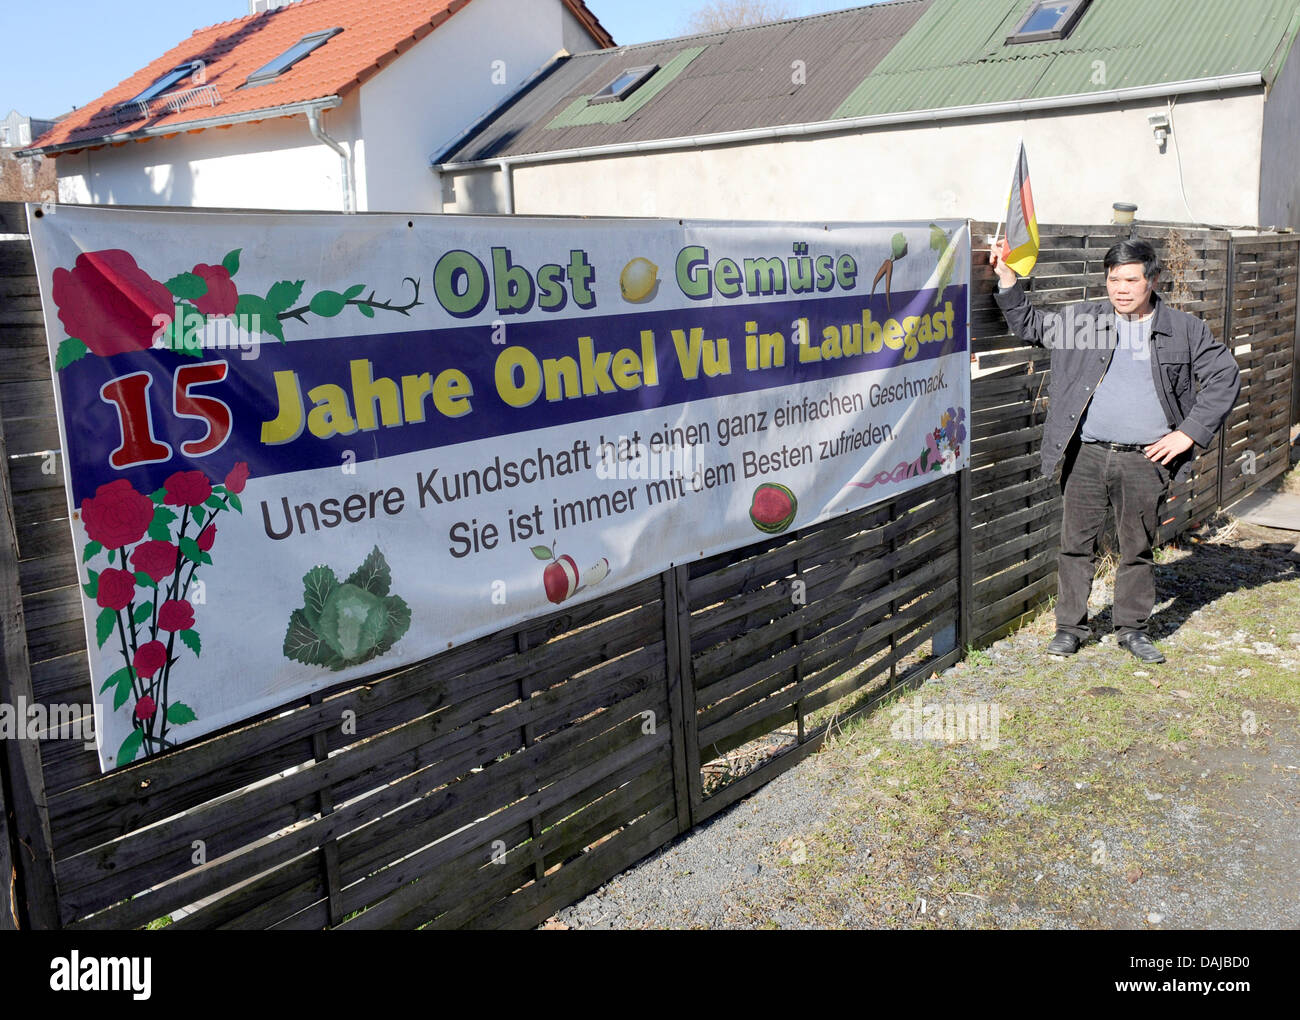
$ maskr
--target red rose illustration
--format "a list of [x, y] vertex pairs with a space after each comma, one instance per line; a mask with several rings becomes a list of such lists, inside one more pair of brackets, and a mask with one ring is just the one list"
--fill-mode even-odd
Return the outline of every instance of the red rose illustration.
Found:
[[249, 475], [249, 468], [247, 462], [237, 462], [227, 476], [224, 483], [227, 490], [232, 493], [237, 494], [242, 493]]
[[122, 249], [80, 253], [72, 270], [57, 268], [53, 274], [53, 298], [59, 309], [59, 316], [69, 336], [81, 340], [94, 354], [106, 357], [126, 352], [150, 348], [158, 328], [154, 320], [160, 316], [173, 317], [173, 298], [167, 288], [140, 269], [131, 255]]
[[191, 629], [195, 621], [193, 606], [186, 600], [168, 600], [161, 605], [158, 614], [158, 629], [171, 632]]
[[173, 473], [164, 483], [166, 493], [164, 501], [167, 505], [192, 507], [199, 506], [211, 496], [212, 488], [209, 479], [199, 470]]
[[97, 603], [101, 608], [116, 610], [124, 609], [133, 600], [136, 584], [134, 576], [126, 570], [107, 568], [98, 576]]
[[198, 546], [201, 551], [206, 552], [210, 551], [215, 541], [216, 529], [214, 524], [210, 524], [200, 533], [196, 541]]
[[146, 695], [141, 697], [137, 703], [135, 710], [135, 718], [142, 721], [146, 721], [152, 718], [156, 714], [157, 708], [156, 703], [152, 697]]
[[157, 540], [142, 543], [131, 553], [130, 560], [135, 569], [146, 574], [156, 582], [160, 582], [171, 576], [176, 567], [179, 553], [177, 546], [170, 542]]
[[161, 641], [154, 640], [141, 645], [136, 652], [132, 663], [138, 676], [144, 679], [149, 679], [161, 668], [165, 665], [167, 658], [166, 647]]
[[204, 296], [193, 301], [196, 308], [205, 315], [226, 316], [234, 313], [238, 300], [238, 294], [235, 286], [224, 266], [202, 264], [194, 266], [192, 272], [205, 280], [208, 290]]
[[132, 544], [143, 537], [153, 519], [154, 507], [150, 499], [136, 491], [128, 480], [119, 479], [97, 488], [95, 497], [83, 499], [81, 513], [89, 538], [110, 549], [120, 548]]

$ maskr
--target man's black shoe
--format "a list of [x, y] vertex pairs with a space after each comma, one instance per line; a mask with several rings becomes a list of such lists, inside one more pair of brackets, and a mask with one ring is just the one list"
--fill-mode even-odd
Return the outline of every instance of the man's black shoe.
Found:
[[1080, 647], [1081, 641], [1076, 635], [1063, 631], [1058, 631], [1054, 637], [1046, 646], [1046, 652], [1051, 655], [1071, 655], [1076, 653]]
[[1144, 663], [1162, 663], [1167, 660], [1146, 634], [1138, 632], [1131, 632], [1122, 636], [1118, 640], [1118, 644]]

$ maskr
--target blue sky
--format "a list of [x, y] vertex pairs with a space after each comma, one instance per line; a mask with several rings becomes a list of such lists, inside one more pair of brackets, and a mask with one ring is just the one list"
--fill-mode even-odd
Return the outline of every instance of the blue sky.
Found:
[[[0, 39], [4, 40], [4, 56], [0, 63], [0, 118], [13, 108], [28, 116], [51, 117], [91, 101], [201, 27], [248, 14], [247, 0], [135, 0], [125, 3], [84, 0], [4, 0], [0, 5]], [[590, 7], [619, 43], [636, 43], [683, 34], [688, 17], [704, 0], [587, 0]], [[784, 0], [796, 16], [861, 5], [869, 0]]]

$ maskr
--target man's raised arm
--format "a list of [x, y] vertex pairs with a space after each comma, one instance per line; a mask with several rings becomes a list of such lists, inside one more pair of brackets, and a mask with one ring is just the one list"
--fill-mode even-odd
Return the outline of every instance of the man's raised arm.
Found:
[[988, 256], [997, 276], [999, 287], [994, 296], [1012, 332], [1027, 344], [1042, 346], [1044, 342], [1044, 313], [1030, 303], [1026, 293], [1015, 272], [1003, 262], [999, 252], [993, 248]]

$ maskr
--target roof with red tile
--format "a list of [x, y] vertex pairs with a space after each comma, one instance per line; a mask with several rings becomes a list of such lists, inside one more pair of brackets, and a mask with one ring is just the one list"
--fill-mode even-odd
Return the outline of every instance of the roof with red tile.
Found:
[[[230, 118], [344, 94], [356, 88], [473, 1], [469, 0], [386, 0], [361, 4], [351, 0], [300, 0], [283, 7], [205, 27], [99, 97], [64, 118], [32, 144], [31, 149], [61, 148], [85, 141], [87, 148], [100, 140], [148, 132], [147, 138], [175, 125], [177, 132], [193, 130], [195, 123]], [[343, 30], [271, 82], [240, 89], [250, 74], [274, 60], [306, 35], [333, 27]], [[123, 106], [173, 69], [193, 61], [204, 61], [203, 84], [185, 81], [149, 104], [147, 112], [136, 106]], [[613, 47], [614, 41], [582, 0], [561, 0], [601, 47]], [[184, 109], [169, 110], [163, 101], [182, 92], [191, 93]]]

